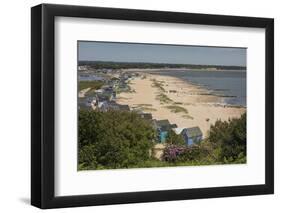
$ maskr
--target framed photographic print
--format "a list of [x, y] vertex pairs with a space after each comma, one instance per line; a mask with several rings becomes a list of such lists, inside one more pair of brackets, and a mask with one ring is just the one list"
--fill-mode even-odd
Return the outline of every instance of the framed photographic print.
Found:
[[274, 20], [269, 18], [260, 18], [139, 10], [42, 4], [31, 8], [31, 21], [32, 57], [31, 70], [32, 81], [31, 200], [32, 205], [42, 208], [51, 208], [174, 200], [267, 194], [274, 193]]

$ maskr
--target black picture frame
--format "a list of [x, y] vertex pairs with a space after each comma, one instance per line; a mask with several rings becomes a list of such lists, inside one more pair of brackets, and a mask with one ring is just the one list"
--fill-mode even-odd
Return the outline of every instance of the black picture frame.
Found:
[[[105, 8], [99, 7], [73, 6], [46, 4], [42, 4], [31, 8], [31, 204], [42, 209], [51, 208], [70, 207], [113, 204], [165, 201], [175, 200], [237, 196], [268, 194], [274, 193], [274, 20], [269, 18], [246, 17], [202, 14], [155, 11]], [[139, 21], [170, 23], [192, 24], [226, 26], [248, 27], [253, 28], [264, 28], [266, 33], [265, 64], [266, 105], [265, 116], [266, 114], [265, 159], [265, 184], [259, 185], [233, 186], [207, 188], [152, 191], [121, 193], [65, 196], [57, 197], [54, 194], [55, 184], [54, 157], [55, 108], [54, 61], [55, 57], [54, 36], [54, 21], [57, 16], [69, 17], [92, 18]]]

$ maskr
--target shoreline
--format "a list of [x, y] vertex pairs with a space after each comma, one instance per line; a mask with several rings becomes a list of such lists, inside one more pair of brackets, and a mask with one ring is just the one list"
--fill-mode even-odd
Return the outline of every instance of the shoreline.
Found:
[[[221, 99], [222, 101], [222, 103], [210, 103], [208, 104], [222, 106], [224, 107], [237, 108], [245, 108], [246, 110], [246, 106], [237, 104], [232, 104], [226, 103], [225, 98], [237, 97], [235, 96], [230, 96], [222, 94], [215, 94], [214, 91], [216, 91], [208, 88], [207, 88], [203, 85], [197, 84], [191, 81], [183, 80], [180, 78], [173, 76], [166, 76], [169, 77], [174, 78], [179, 80], [185, 83], [191, 87], [198, 88], [203, 91], [197, 94], [198, 95], [204, 96], [204, 95], [217, 97]], [[154, 76], [155, 74], [156, 78], [163, 75], [156, 73], [150, 73], [148, 74]], [[212, 72], [211, 70], [210, 72]], [[205, 103], [207, 104], [209, 103]]]
[[233, 72], [245, 72], [245, 70], [230, 70], [232, 69], [226, 70], [228, 69], [224, 70], [207, 68], [198, 69], [194, 68], [184, 68], [186, 67], [180, 68], [167, 68], [163, 67], [165, 68], [133, 68], [121, 69], [121, 71], [128, 72], [143, 72], [160, 71], [200, 71], [217, 72], [222, 72], [226, 71]]
[[202, 87], [185, 81], [179, 78], [154, 74], [150, 74], [145, 71], [139, 69], [137, 72], [139, 72], [141, 76], [134, 79], [130, 80], [130, 86], [134, 92], [128, 93], [121, 93], [117, 95], [116, 102], [120, 104], [124, 104], [129, 105], [131, 109], [138, 109], [147, 113], [151, 113], [153, 118], [158, 120], [167, 119], [172, 123], [177, 124], [178, 128], [187, 128], [197, 126], [202, 130], [204, 139], [207, 135], [207, 133], [210, 128], [211, 124], [214, 124], [216, 120], [221, 119], [222, 121], [226, 121], [230, 118], [239, 117], [246, 111], [246, 107], [234, 106], [223, 104], [223, 97], [219, 97], [209, 93], [210, 91]]

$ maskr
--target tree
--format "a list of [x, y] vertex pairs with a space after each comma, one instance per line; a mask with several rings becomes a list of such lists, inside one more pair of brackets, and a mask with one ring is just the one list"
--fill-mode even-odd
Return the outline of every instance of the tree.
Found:
[[181, 145], [185, 145], [185, 143], [184, 139], [182, 135], [177, 135], [173, 130], [169, 130], [167, 135], [166, 142], [168, 144]]
[[142, 118], [137, 114], [133, 112], [111, 111], [107, 112], [89, 111], [81, 110], [79, 113], [79, 164], [82, 164], [87, 167], [92, 167], [89, 169], [96, 169], [100, 167], [105, 168], [125, 168], [134, 166], [141, 162], [150, 159], [150, 151], [153, 145], [156, 135], [155, 131], [150, 123]]
[[246, 161], [246, 112], [239, 118], [234, 118], [229, 120], [228, 122], [219, 120], [213, 125], [211, 126], [209, 134], [208, 140], [212, 145], [214, 149], [214, 153], [216, 154], [217, 161], [218, 160], [225, 163], [237, 162], [241, 162]]
[[94, 168], [98, 166], [97, 160], [95, 155], [95, 151], [96, 151], [94, 146], [92, 145], [88, 145], [81, 147], [79, 150], [79, 169], [80, 167], [82, 171], [84, 167], [87, 168], [87, 167]]

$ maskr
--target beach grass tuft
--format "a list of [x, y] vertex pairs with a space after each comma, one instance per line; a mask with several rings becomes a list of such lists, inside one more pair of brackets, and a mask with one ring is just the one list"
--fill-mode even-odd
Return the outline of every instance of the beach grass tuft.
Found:
[[140, 109], [143, 111], [157, 111], [157, 109], [150, 107], [141, 107]]
[[153, 105], [151, 104], [136, 104], [136, 106], [141, 107], [151, 107]]
[[183, 104], [182, 102], [174, 102], [174, 104], [180, 105], [184, 105]]
[[171, 110], [171, 112], [178, 113], [188, 113], [188, 110], [180, 106], [174, 105], [169, 105], [171, 106], [166, 106], [166, 108]]
[[161, 104], [169, 104], [173, 103], [173, 100], [168, 97], [168, 96], [163, 93], [161, 93], [156, 96], [156, 100], [159, 100]]
[[150, 104], [136, 104], [134, 108], [138, 110], [144, 111], [148, 111], [153, 112], [151, 111], [156, 111], [158, 110], [152, 107], [154, 105]]
[[191, 119], [191, 120], [195, 119], [191, 116], [187, 114], [182, 116], [182, 117], [186, 119]]
[[78, 84], [78, 90], [80, 91], [84, 89], [90, 88], [90, 89], [87, 93], [88, 96], [92, 90], [93, 93], [96, 90], [101, 88], [104, 84], [102, 81], [79, 81]]
[[157, 81], [156, 79], [152, 79], [152, 83], [153, 81], [152, 86], [153, 87], [157, 88], [162, 92], [166, 92], [163, 86], [164, 86], [163, 81]]

